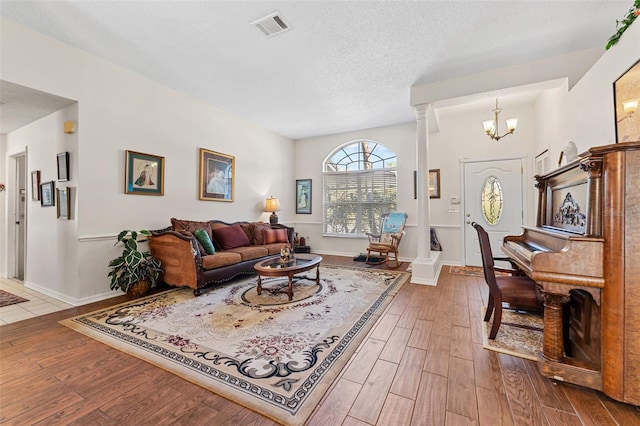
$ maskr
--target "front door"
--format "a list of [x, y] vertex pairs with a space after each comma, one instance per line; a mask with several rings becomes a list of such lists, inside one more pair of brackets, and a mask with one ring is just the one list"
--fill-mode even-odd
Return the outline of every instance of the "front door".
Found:
[[465, 264], [471, 266], [482, 266], [479, 244], [476, 230], [471, 226], [471, 222], [477, 222], [488, 232], [494, 256], [502, 256], [501, 245], [505, 235], [521, 234], [522, 230], [524, 206], [523, 181], [523, 159], [509, 159], [503, 160], [472, 162], [464, 162], [464, 218]]

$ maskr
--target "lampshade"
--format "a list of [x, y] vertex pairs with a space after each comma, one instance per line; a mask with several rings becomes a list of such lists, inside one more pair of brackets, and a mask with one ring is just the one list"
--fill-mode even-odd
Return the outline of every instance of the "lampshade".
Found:
[[278, 199], [272, 196], [266, 199], [265, 212], [272, 212], [279, 211], [280, 209], [279, 203]]
[[507, 129], [511, 132], [515, 131], [515, 130], [517, 126], [518, 119], [516, 118], [510, 118], [506, 120]]

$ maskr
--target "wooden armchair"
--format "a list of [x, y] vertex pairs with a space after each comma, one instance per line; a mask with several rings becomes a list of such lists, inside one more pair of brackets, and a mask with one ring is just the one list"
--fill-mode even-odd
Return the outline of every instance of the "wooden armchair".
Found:
[[[380, 234], [368, 233], [369, 243], [365, 263], [371, 265], [385, 264], [387, 267], [394, 268], [399, 267], [400, 263], [398, 259], [398, 251], [401, 240], [404, 233], [404, 229], [408, 215], [405, 213], [392, 212], [382, 214], [381, 219]], [[374, 261], [370, 261], [371, 253], [377, 254], [382, 260]], [[394, 262], [393, 267], [389, 263]]]
[[[499, 329], [501, 322], [503, 303], [511, 309], [542, 312], [544, 308], [542, 299], [535, 282], [518, 270], [503, 269], [495, 266], [488, 234], [482, 226], [473, 221], [472, 226], [476, 229], [479, 241], [485, 280], [489, 288], [488, 304], [483, 321], [488, 322], [493, 313], [493, 320], [488, 339], [494, 339]], [[495, 271], [511, 273], [507, 276], [496, 276]]]

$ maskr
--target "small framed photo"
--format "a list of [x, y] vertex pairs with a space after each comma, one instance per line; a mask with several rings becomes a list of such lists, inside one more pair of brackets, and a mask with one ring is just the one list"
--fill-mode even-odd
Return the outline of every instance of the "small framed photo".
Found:
[[40, 199], [40, 172], [41, 171], [38, 170], [31, 172], [32, 200], [35, 201], [39, 201]]
[[199, 199], [201, 200], [233, 202], [234, 198], [235, 168], [235, 157], [233, 156], [201, 148], [200, 153], [199, 186]]
[[58, 181], [67, 181], [70, 179], [69, 172], [69, 154], [70, 153], [66, 152], [61, 153], [57, 154], [57, 167]]
[[430, 169], [429, 172], [428, 178], [429, 198], [436, 199], [440, 199], [440, 169]]
[[125, 153], [125, 194], [149, 195], [162, 196], [164, 193], [164, 157], [132, 151], [127, 150]]
[[296, 214], [312, 214], [312, 179], [300, 179], [296, 181]]
[[56, 190], [57, 206], [57, 217], [63, 219], [70, 219], [70, 189], [66, 188], [61, 188]]
[[55, 195], [54, 191], [55, 187], [55, 181], [50, 181], [40, 184], [40, 191], [41, 197], [40, 201], [42, 207], [51, 206], [55, 206]]
[[640, 59], [614, 82], [614, 106], [616, 126], [616, 143], [640, 141], [640, 102]]

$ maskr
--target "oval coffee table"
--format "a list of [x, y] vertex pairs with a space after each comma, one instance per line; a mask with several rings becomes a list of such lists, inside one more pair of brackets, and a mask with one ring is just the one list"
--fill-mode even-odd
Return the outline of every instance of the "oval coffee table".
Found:
[[262, 287], [262, 277], [288, 277], [288, 287], [286, 293], [290, 302], [293, 297], [293, 280], [294, 276], [303, 272], [316, 268], [316, 278], [311, 278], [305, 275], [295, 277], [299, 279], [315, 280], [316, 284], [320, 283], [319, 268], [322, 257], [314, 254], [296, 254], [293, 260], [286, 263], [282, 263], [279, 256], [275, 256], [264, 260], [254, 265], [258, 278], [256, 291], [258, 295], [261, 295]]

